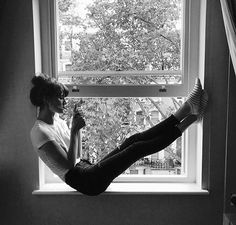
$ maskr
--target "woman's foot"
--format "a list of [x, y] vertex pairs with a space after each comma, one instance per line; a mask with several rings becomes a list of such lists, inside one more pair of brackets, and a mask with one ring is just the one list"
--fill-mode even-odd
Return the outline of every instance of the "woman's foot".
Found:
[[202, 86], [199, 78], [197, 78], [196, 81], [195, 85], [193, 89], [187, 98], [186, 103], [189, 105], [190, 109], [190, 114], [193, 115], [198, 115], [200, 112], [200, 105], [202, 93]]
[[206, 91], [204, 90], [202, 90], [202, 92], [200, 104], [199, 109], [199, 113], [197, 117], [197, 122], [199, 122], [203, 119], [205, 111], [206, 111], [206, 109], [208, 102], [208, 95]]
[[203, 91], [201, 83], [199, 78], [198, 78], [192, 91], [187, 98], [187, 99], [183, 104], [174, 114], [174, 115], [178, 121], [181, 121], [187, 117], [193, 114], [197, 121], [197, 118], [200, 113], [200, 109], [202, 93]]
[[204, 116], [205, 111], [208, 103], [208, 95], [206, 91], [204, 90], [202, 90], [201, 101], [200, 100], [199, 110], [199, 114], [197, 115], [191, 114], [184, 118], [177, 126], [177, 127], [182, 133], [192, 124], [196, 122], [198, 122], [202, 120]]

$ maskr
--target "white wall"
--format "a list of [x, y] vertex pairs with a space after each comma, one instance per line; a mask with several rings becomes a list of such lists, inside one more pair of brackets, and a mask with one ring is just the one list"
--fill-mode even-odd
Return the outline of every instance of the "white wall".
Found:
[[149, 225], [153, 224], [164, 225], [222, 225], [224, 182], [224, 164], [226, 131], [227, 75], [227, 69], [228, 53], [221, 16], [219, 0], [208, 1], [207, 26], [206, 78], [205, 85], [209, 92], [210, 100], [209, 111], [207, 115], [208, 121], [204, 125], [210, 134], [206, 136], [205, 148], [209, 149], [209, 154], [204, 154], [204, 160], [209, 160], [209, 167], [204, 171], [208, 173], [210, 195], [204, 196], [190, 195], [103, 195], [96, 197], [89, 197], [80, 195], [72, 196], [33, 196], [32, 191], [37, 188], [38, 180], [38, 172], [37, 158], [30, 143], [29, 132], [34, 120], [35, 112], [28, 99], [30, 87], [30, 81], [34, 73], [34, 65], [32, 11], [32, 5], [31, 0], [7, 0], [5, 7], [0, 16], [0, 62], [1, 66], [0, 99], [0, 190], [1, 199], [0, 204], [0, 225], [7, 225], [26, 224], [33, 225], [70, 225], [74, 224], [91, 225], [109, 225]]

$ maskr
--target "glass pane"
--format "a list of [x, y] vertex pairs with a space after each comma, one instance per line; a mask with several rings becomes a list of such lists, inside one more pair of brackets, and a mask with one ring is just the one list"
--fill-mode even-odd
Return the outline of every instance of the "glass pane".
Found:
[[[86, 126], [82, 132], [82, 157], [88, 159], [92, 162], [95, 163], [102, 159], [110, 152], [120, 145], [126, 138], [135, 133], [143, 131], [155, 125], [173, 113], [182, 103], [184, 99], [182, 98], [68, 98], [67, 111], [61, 116], [70, 124], [73, 108], [75, 103], [81, 103], [81, 108], [85, 115]], [[183, 167], [182, 162], [184, 162], [183, 157], [183, 137], [180, 137], [172, 144], [162, 151], [143, 158], [138, 161], [128, 169], [126, 170], [124, 174], [173, 175], [180, 175], [183, 171]]]
[[[58, 56], [58, 68], [59, 72], [68, 71], [75, 71], [79, 72], [84, 71], [176, 71], [181, 70], [182, 32], [182, 0], [98, 0], [58, 0]], [[98, 82], [95, 80], [101, 78], [80, 78], [75, 79], [89, 80], [89, 82]], [[134, 82], [132, 76], [129, 81], [125, 80], [120, 83]], [[109, 77], [112, 83], [119, 78]]]

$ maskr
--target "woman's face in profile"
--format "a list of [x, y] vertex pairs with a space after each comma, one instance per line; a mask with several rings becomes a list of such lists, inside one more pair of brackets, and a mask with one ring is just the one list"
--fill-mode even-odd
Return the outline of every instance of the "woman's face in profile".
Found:
[[65, 98], [63, 93], [61, 93], [56, 95], [52, 97], [50, 97], [50, 99], [48, 101], [49, 110], [52, 112], [57, 113], [63, 113], [63, 112], [65, 108], [66, 103]]

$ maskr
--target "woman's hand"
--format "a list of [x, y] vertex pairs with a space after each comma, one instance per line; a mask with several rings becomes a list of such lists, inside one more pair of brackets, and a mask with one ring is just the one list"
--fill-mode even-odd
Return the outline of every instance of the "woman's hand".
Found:
[[75, 106], [73, 111], [72, 124], [71, 129], [71, 133], [76, 134], [78, 133], [80, 129], [84, 127], [86, 125], [84, 120], [83, 117], [83, 113], [81, 109], [76, 105]]

